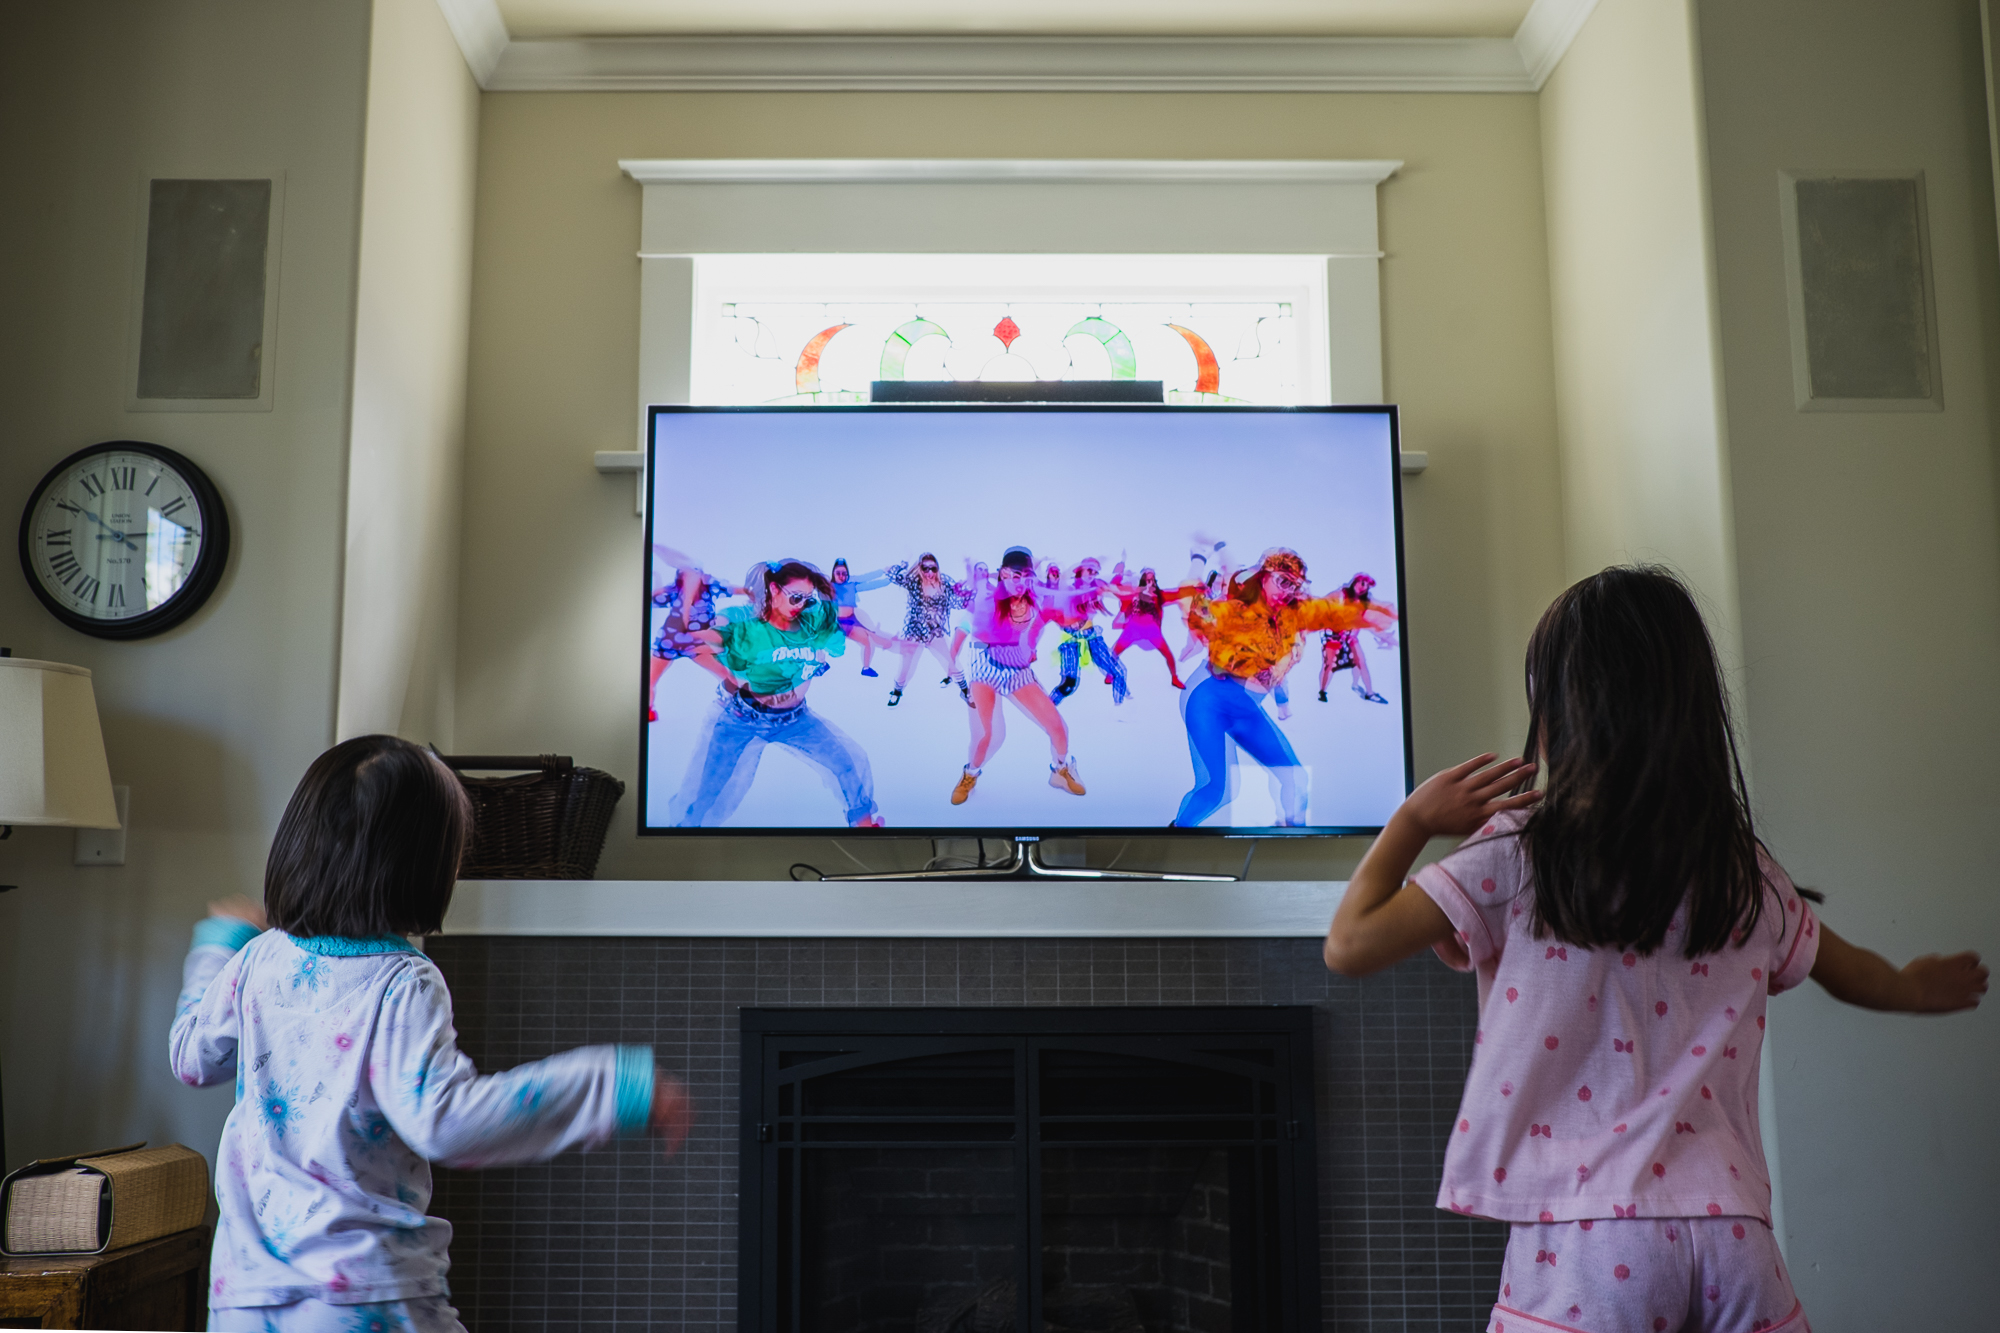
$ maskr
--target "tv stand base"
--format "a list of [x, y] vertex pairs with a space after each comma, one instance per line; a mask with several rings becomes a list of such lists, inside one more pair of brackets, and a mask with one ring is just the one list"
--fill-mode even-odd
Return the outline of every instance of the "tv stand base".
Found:
[[882, 872], [848, 873], [823, 876], [822, 882], [881, 881], [975, 880], [994, 881], [1047, 879], [1204, 882], [1235, 882], [1241, 878], [1237, 875], [1052, 866], [1042, 860], [1039, 840], [1012, 841], [1012, 854], [1008, 861], [993, 866]]

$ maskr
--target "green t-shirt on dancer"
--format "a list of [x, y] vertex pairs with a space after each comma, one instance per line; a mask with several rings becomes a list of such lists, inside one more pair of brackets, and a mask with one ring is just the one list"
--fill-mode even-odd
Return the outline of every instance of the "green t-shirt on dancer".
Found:
[[768, 696], [789, 692], [817, 673], [811, 669], [821, 655], [842, 656], [847, 640], [838, 625], [838, 612], [833, 603], [821, 598], [801, 610], [791, 629], [780, 629], [746, 606], [727, 607], [721, 611], [723, 644], [720, 659], [755, 695]]

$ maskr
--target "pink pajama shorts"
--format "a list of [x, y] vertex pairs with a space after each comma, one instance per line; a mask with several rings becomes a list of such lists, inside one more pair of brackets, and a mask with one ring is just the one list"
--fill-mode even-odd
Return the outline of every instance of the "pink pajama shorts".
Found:
[[1770, 1229], [1755, 1217], [1632, 1219], [1513, 1224], [1506, 1253], [1501, 1294], [1492, 1311], [1489, 1333], [1811, 1333]]

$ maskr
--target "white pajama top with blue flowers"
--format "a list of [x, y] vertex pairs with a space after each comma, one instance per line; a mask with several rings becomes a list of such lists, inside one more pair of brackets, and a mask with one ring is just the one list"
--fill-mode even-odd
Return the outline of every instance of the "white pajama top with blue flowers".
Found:
[[212, 917], [197, 927], [170, 1044], [176, 1076], [196, 1087], [235, 1078], [238, 1098], [222, 1132], [215, 1172], [220, 1215], [212, 1257], [210, 1305], [221, 1308], [280, 1305], [305, 1299], [347, 1304], [447, 1295], [449, 1222], [425, 1214], [432, 1192], [431, 1161], [459, 1168], [529, 1163], [643, 1128], [650, 1114], [654, 1065], [650, 1047], [583, 1047], [485, 1077], [456, 1046], [450, 995], [436, 966], [401, 939], [298, 938]]

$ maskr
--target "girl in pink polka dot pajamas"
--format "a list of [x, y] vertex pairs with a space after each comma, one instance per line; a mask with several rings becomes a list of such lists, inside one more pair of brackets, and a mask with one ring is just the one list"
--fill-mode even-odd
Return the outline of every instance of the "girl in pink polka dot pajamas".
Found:
[[[1451, 966], [1476, 972], [1481, 1016], [1467, 1086], [1447, 1150], [1438, 1206], [1513, 1224], [1489, 1333], [1810, 1333], [1770, 1228], [1770, 1181], [1758, 1130], [1757, 1077], [1767, 998], [1811, 977], [1839, 1000], [1875, 1009], [1944, 1014], [1977, 1006], [1989, 975], [1975, 953], [1918, 958], [1900, 969], [1835, 935], [1756, 839], [1719, 669], [1694, 599], [1667, 571], [1615, 567], [1571, 587], [1544, 614], [1527, 647], [1531, 760], [1481, 756], [1431, 777], [1396, 811], [1355, 872], [1325, 941], [1329, 968], [1364, 976], [1430, 946]], [[1453, 854], [1408, 876], [1429, 838], [1465, 836]]]

